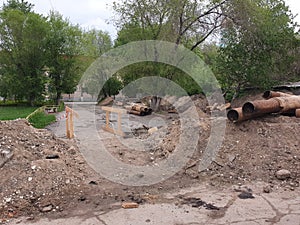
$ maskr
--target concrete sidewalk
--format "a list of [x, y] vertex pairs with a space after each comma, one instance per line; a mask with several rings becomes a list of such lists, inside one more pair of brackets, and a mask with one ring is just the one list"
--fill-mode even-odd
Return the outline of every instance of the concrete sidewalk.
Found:
[[[118, 209], [107, 211], [97, 211], [91, 212], [89, 208], [79, 210], [75, 212], [71, 212], [67, 218], [51, 219], [47, 218], [43, 218], [35, 222], [28, 221], [24, 218], [18, 219], [9, 223], [12, 225], [25, 225], [27, 224], [40, 225], [120, 225], [193, 225], [199, 224], [220, 225], [228, 225], [232, 224], [239, 225], [300, 225], [300, 190], [288, 191], [279, 190], [269, 193], [263, 193], [262, 189], [265, 184], [256, 184], [246, 186], [252, 189], [254, 198], [246, 199], [241, 199], [238, 197], [239, 193], [232, 187], [222, 191], [209, 189], [208, 186], [200, 186], [182, 190], [179, 192], [168, 194], [159, 198], [160, 203], [148, 204], [144, 204], [135, 209], [123, 209], [118, 205], [111, 206]], [[192, 206], [180, 203], [178, 196], [190, 198], [198, 198], [219, 208], [219, 210], [209, 210], [202, 207], [197, 208]]]

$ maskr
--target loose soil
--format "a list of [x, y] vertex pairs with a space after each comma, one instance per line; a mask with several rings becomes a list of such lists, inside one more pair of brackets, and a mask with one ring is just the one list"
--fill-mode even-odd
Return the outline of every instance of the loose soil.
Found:
[[[159, 196], [164, 193], [205, 182], [212, 186], [220, 188], [230, 185], [262, 181], [268, 183], [270, 190], [280, 188], [292, 191], [299, 187], [300, 177], [300, 140], [298, 136], [300, 129], [299, 118], [272, 115], [247, 121], [237, 124], [227, 122], [226, 133], [224, 142], [216, 157], [208, 169], [200, 172], [198, 170], [199, 160], [206, 147], [210, 132], [210, 117], [206, 100], [200, 96], [194, 96], [193, 100], [197, 108], [200, 118], [197, 124], [200, 139], [198, 143], [197, 150], [186, 166], [174, 176], [158, 184], [142, 187], [129, 187], [108, 181], [92, 170], [85, 161], [77, 146], [76, 140], [59, 139], [51, 131], [43, 129], [36, 129], [29, 125], [26, 120], [4, 121], [0, 122], [0, 151], [13, 152], [13, 157], [0, 167], [0, 221], [4, 222], [13, 217], [26, 216], [30, 219], [39, 218], [46, 213], [54, 218], [67, 215], [72, 209], [89, 206], [93, 209], [109, 210], [114, 207], [120, 207], [120, 203], [127, 201], [132, 201], [142, 204], [146, 202], [160, 202]], [[130, 151], [119, 142], [109, 138], [105, 144], [114, 156], [121, 161], [131, 164], [141, 165], [155, 163], [172, 155], [181, 133], [179, 120], [177, 115], [163, 113], [159, 115], [165, 118], [166, 124], [151, 135], [146, 130], [137, 132], [130, 138], [145, 141], [148, 145], [149, 151], [138, 154], [134, 151]], [[275, 173], [283, 168], [291, 172], [290, 178], [283, 180], [276, 179]]]

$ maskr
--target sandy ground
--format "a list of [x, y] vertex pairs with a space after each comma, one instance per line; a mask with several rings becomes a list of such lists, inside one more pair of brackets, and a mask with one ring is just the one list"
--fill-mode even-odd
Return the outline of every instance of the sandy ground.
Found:
[[[61, 121], [48, 128], [52, 131], [34, 129], [20, 121], [5, 124], [1, 124], [1, 149], [10, 147], [14, 152], [14, 157], [1, 168], [1, 213], [0, 222], [14, 224], [170, 224], [178, 225], [183, 224], [300, 224], [299, 174], [300, 166], [299, 140], [297, 137], [300, 130], [298, 119], [287, 117], [270, 116], [238, 124], [227, 123], [226, 133], [223, 145], [209, 167], [205, 170], [199, 172], [198, 164], [209, 138], [211, 119], [203, 114], [196, 126], [199, 136], [196, 149], [185, 165], [175, 170], [169, 175], [162, 172], [152, 177], [142, 168], [147, 167], [155, 169], [162, 162], [177, 153], [176, 146], [181, 136], [181, 124], [176, 114], [155, 114], [145, 117], [124, 115], [122, 127], [128, 133], [128, 137], [122, 138], [106, 132], [100, 128], [105, 124], [105, 113], [92, 105], [73, 105], [79, 116], [75, 121], [75, 140], [65, 140], [65, 122], [62, 114], [57, 116]], [[99, 154], [94, 153], [95, 148], [102, 153], [103, 149], [119, 162], [123, 163], [121, 169], [106, 158], [97, 158]], [[151, 179], [160, 179], [159, 182], [140, 186], [128, 185], [128, 182], [147, 182]], [[120, 206], [125, 202], [136, 202], [140, 206], [135, 209], [124, 209]], [[285, 177], [278, 179], [276, 173], [284, 169], [290, 173]], [[158, 127], [158, 131], [150, 135], [145, 128]], [[117, 118], [111, 117], [111, 125], [116, 124]], [[130, 172], [134, 179], [128, 179], [125, 175]], [[54, 160], [48, 157], [58, 155]], [[130, 165], [127, 170], [124, 164]], [[104, 169], [98, 164], [105, 165]]]

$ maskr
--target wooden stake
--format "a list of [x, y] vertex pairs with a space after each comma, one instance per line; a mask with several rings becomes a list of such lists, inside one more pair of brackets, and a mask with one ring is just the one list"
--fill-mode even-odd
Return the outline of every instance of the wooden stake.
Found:
[[68, 113], [66, 109], [66, 134], [67, 138], [71, 139], [70, 138], [70, 134], [69, 125], [69, 111]]
[[74, 129], [73, 114], [73, 109], [70, 113], [70, 139], [74, 138]]
[[79, 115], [72, 109], [66, 106], [65, 108], [66, 118], [66, 132], [67, 138], [71, 139], [74, 138], [74, 116], [75, 114], [76, 118], [79, 118]]

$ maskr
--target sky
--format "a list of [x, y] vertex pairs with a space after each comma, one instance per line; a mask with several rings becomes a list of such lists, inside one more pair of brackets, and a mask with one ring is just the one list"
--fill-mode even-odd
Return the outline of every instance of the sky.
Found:
[[[89, 29], [94, 28], [109, 32], [113, 40], [117, 35], [117, 31], [113, 24], [109, 22], [113, 16], [112, 4], [113, 0], [26, 0], [35, 5], [34, 10], [36, 12], [44, 15], [48, 14], [51, 9], [57, 11], [65, 17], [69, 19], [73, 24], [79, 24], [81, 27]], [[285, 1], [294, 15], [299, 14], [295, 19], [300, 25], [300, 0], [285, 0]], [[1, 0], [2, 3], [7, 1], [5, 0]]]

